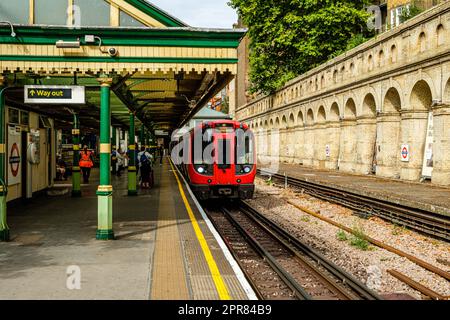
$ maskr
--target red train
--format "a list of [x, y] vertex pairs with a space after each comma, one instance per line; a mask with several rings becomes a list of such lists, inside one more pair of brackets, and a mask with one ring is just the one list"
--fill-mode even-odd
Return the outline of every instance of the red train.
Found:
[[223, 198], [246, 199], [252, 198], [255, 190], [254, 182], [256, 174], [256, 157], [254, 135], [247, 125], [240, 122], [228, 120], [220, 120], [202, 123], [178, 139], [176, 149], [171, 158], [178, 157], [178, 166], [187, 180], [196, 196], [201, 200]]

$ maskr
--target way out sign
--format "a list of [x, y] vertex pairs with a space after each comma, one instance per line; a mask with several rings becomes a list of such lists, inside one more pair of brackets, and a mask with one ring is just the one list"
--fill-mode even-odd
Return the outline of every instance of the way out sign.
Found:
[[34, 85], [30, 86], [24, 86], [24, 102], [31, 104], [85, 104], [85, 87], [81, 86], [51, 86]]
[[409, 162], [410, 160], [410, 150], [409, 145], [405, 144], [401, 146], [401, 161], [405, 162]]

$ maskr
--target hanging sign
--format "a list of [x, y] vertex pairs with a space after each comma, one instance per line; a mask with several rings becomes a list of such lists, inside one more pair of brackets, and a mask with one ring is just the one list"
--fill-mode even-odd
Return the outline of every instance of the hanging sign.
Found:
[[24, 102], [31, 104], [85, 104], [85, 86], [54, 86], [32, 85], [28, 86], [24, 86]]
[[401, 147], [401, 161], [404, 162], [409, 162], [410, 160], [410, 151], [409, 145], [405, 144], [404, 143]]

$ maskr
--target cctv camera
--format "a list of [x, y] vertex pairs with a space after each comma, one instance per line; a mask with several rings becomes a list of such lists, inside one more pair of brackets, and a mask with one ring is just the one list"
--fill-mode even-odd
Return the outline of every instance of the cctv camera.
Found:
[[109, 48], [108, 50], [108, 54], [112, 57], [113, 57], [117, 56], [118, 52], [118, 50], [117, 49], [112, 47], [113, 48]]

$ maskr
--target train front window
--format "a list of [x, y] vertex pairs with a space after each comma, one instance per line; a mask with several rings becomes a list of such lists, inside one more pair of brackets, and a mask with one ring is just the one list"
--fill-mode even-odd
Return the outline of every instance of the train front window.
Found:
[[221, 139], [219, 140], [218, 141], [218, 168], [221, 169], [229, 169], [231, 166], [231, 145], [230, 140], [226, 139]]
[[248, 131], [242, 132], [236, 135], [236, 165], [254, 164], [254, 140], [252, 132]]

